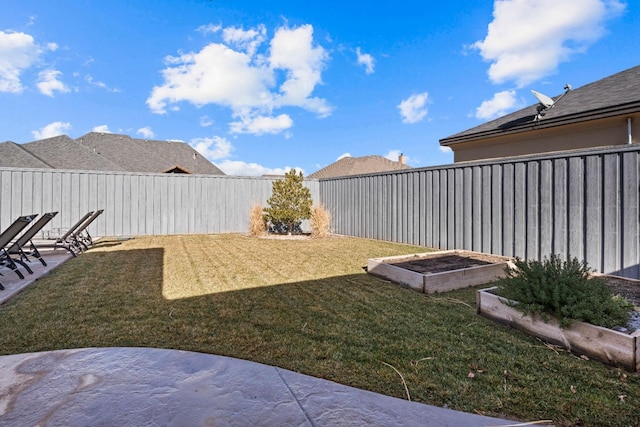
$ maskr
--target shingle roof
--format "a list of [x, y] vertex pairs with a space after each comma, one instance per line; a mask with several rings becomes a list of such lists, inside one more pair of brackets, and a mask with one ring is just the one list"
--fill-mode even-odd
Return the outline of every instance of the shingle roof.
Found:
[[41, 159], [46, 159], [47, 164], [51, 167], [57, 169], [93, 170], [110, 171], [122, 171], [127, 170], [120, 166], [114, 163], [90, 149], [80, 144], [65, 134], [54, 137], [23, 144], [22, 147]]
[[52, 168], [52, 166], [23, 148], [22, 146], [11, 141], [0, 143], [0, 167], [36, 168]]
[[20, 145], [10, 141], [0, 143], [0, 166], [9, 167], [44, 168], [86, 170], [161, 173], [173, 172], [214, 175], [225, 175], [222, 171], [210, 162], [189, 145], [182, 142], [175, 142], [135, 139], [125, 135], [91, 132], [75, 140], [65, 135], [61, 135]]
[[307, 179], [322, 179], [371, 173], [393, 171], [409, 169], [411, 168], [405, 164], [390, 160], [381, 156], [375, 155], [370, 156], [356, 157], [345, 157], [309, 175]]
[[135, 139], [126, 135], [91, 132], [77, 139], [79, 143], [93, 150], [105, 158], [129, 171], [156, 173], [162, 173], [173, 170], [177, 167], [190, 173], [196, 174], [225, 175], [222, 171], [198, 153], [190, 145], [180, 142]]
[[[596, 119], [628, 114], [640, 111], [640, 66], [637, 66], [570, 91], [538, 121], [534, 121], [537, 111], [537, 103], [515, 112], [440, 140], [441, 145], [448, 145], [476, 139], [530, 130], [534, 127], [539, 128], [552, 127]], [[557, 100], [560, 96], [556, 96], [552, 99]]]

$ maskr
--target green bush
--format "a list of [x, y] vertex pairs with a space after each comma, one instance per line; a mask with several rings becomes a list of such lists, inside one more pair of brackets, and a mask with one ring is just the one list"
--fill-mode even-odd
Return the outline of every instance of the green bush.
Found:
[[505, 276], [497, 281], [499, 295], [518, 302], [515, 307], [528, 314], [537, 313], [547, 320], [549, 316], [555, 317], [563, 328], [573, 321], [581, 321], [609, 328], [626, 325], [630, 319], [632, 304], [622, 297], [613, 296], [604, 279], [590, 276], [591, 271], [585, 262], [580, 262], [575, 258], [563, 262], [556, 254], [541, 261], [527, 261], [516, 259], [515, 264], [516, 268], [507, 267]]
[[311, 207], [313, 202], [309, 188], [303, 186], [304, 179], [302, 172], [297, 173], [294, 169], [285, 174], [285, 178], [280, 180], [274, 181], [272, 185], [272, 195], [267, 202], [269, 206], [264, 209], [264, 218], [270, 225], [270, 230], [274, 232], [299, 233], [301, 220], [309, 219], [311, 215]]

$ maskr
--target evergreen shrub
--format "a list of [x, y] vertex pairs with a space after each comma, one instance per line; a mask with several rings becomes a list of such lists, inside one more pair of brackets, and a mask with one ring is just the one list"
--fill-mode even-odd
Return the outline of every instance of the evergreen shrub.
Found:
[[603, 278], [590, 276], [591, 271], [585, 262], [579, 262], [577, 257], [563, 262], [556, 254], [541, 261], [527, 261], [520, 259], [515, 260], [516, 268], [506, 267], [506, 276], [497, 281], [498, 295], [517, 302], [515, 307], [527, 314], [540, 314], [546, 322], [550, 316], [556, 317], [562, 327], [568, 326], [574, 321], [581, 321], [608, 328], [626, 325], [630, 320], [632, 304], [624, 298], [613, 295]]
[[269, 231], [277, 233], [282, 233], [297, 234], [302, 232], [300, 226], [302, 220], [309, 219], [311, 215], [312, 200], [310, 190], [303, 185], [304, 178], [302, 172], [298, 172], [291, 170], [285, 174], [285, 178], [273, 182], [272, 187], [272, 195], [267, 201], [269, 206], [264, 209], [264, 218], [269, 224]]

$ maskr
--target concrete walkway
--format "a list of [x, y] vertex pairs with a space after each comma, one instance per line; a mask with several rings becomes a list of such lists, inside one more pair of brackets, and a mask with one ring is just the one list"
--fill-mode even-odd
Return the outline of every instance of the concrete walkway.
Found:
[[0, 357], [0, 426], [279, 426], [494, 426], [512, 424], [508, 421], [444, 409], [373, 393], [278, 368], [238, 359], [184, 351], [142, 348], [102, 348], [67, 350], [6, 356]]
[[[514, 422], [439, 408], [362, 390], [278, 368], [248, 361], [214, 355], [172, 350], [145, 348], [93, 348], [0, 356], [0, 426], [301, 426], [489, 426], [508, 425]], [[35, 261], [30, 264], [35, 273], [20, 280], [14, 272], [3, 267], [0, 280], [6, 288], [0, 292], [0, 304], [35, 282], [39, 278], [71, 258], [67, 252], [59, 250], [45, 253], [46, 267]]]
[[70, 259], [73, 257], [66, 249], [58, 249], [56, 250], [42, 250], [41, 254], [48, 266], [43, 266], [41, 262], [34, 257], [30, 257], [31, 261], [28, 265], [32, 270], [34, 274], [29, 274], [22, 266], [18, 264], [19, 271], [24, 275], [24, 279], [20, 279], [18, 275], [13, 271], [5, 267], [0, 268], [0, 283], [4, 286], [5, 290], [0, 290], [0, 304], [5, 302], [28, 286], [34, 283], [40, 278]]

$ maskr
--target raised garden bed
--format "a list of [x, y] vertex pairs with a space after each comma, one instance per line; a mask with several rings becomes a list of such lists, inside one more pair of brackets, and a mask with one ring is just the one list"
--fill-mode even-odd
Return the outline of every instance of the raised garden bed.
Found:
[[476, 252], [459, 250], [442, 251], [369, 259], [367, 267], [368, 273], [403, 285], [420, 292], [427, 293], [445, 292], [472, 286], [488, 283], [504, 275], [510, 258]]
[[[561, 328], [556, 320], [552, 318], [545, 322], [539, 315], [527, 315], [512, 306], [518, 302], [510, 301], [493, 293], [498, 287], [492, 287], [480, 290], [476, 293], [476, 301], [477, 313], [483, 316], [522, 331], [530, 335], [537, 337], [546, 342], [560, 346], [575, 354], [584, 355], [608, 364], [622, 367], [633, 372], [640, 371], [640, 330], [626, 333], [582, 322], [573, 322], [568, 328]], [[629, 279], [626, 288], [633, 289], [636, 285], [640, 290], [640, 282]], [[615, 278], [618, 284], [627, 279]]]

